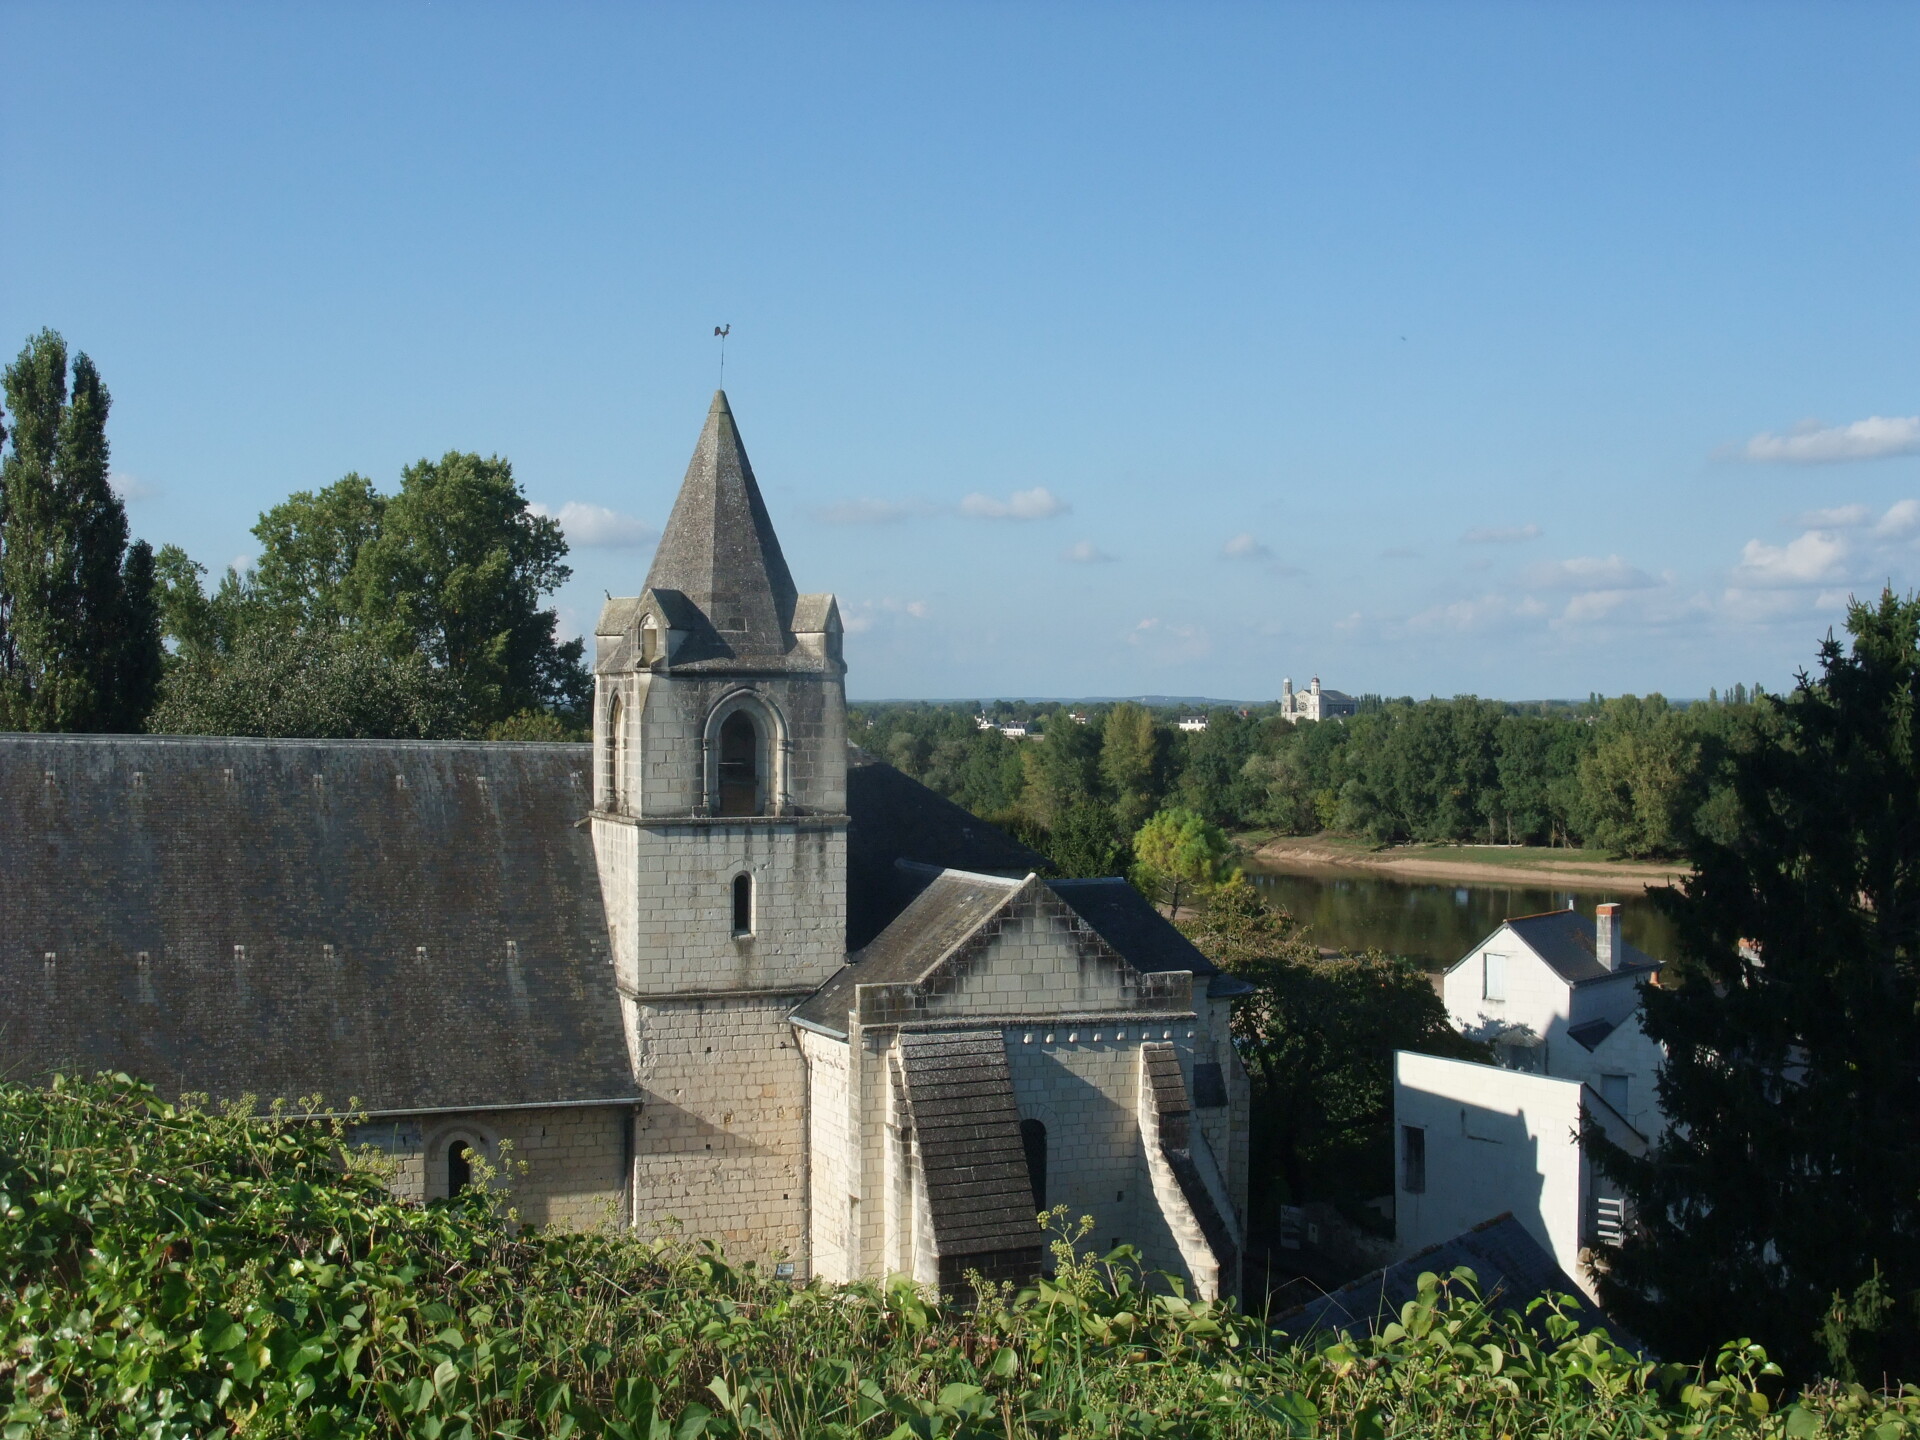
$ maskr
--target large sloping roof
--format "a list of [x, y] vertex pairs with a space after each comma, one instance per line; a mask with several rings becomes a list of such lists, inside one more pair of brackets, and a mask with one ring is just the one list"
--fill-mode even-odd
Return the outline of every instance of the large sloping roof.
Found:
[[855, 747], [850, 747], [848, 765], [847, 907], [847, 949], [854, 952], [868, 945], [900, 912], [926, 882], [927, 871], [902, 871], [895, 863], [903, 859], [924, 865], [1020, 877], [1045, 867], [1045, 858], [956, 804]]
[[318, 1094], [331, 1105], [397, 1111], [627, 1098], [636, 1093], [627, 1060], [586, 813], [592, 752], [579, 745], [0, 735], [0, 1074], [29, 1079], [55, 1069], [128, 1070], [165, 1091], [295, 1098]]
[[1132, 885], [1122, 878], [1115, 878], [1050, 880], [1046, 884], [1116, 951], [1141, 972], [1188, 971], [1209, 981], [1206, 994], [1214, 998], [1249, 993], [1254, 987], [1223, 973]]
[[920, 888], [892, 924], [830, 977], [795, 1013], [797, 1019], [842, 1034], [859, 984], [914, 983], [922, 979], [943, 959], [1006, 907], [1023, 886], [1023, 880], [951, 870], [933, 872], [914, 866]]
[[1273, 1328], [1295, 1337], [1346, 1330], [1365, 1334], [1398, 1318], [1402, 1305], [1417, 1297], [1419, 1275], [1429, 1271], [1443, 1277], [1462, 1265], [1474, 1272], [1481, 1297], [1501, 1308], [1523, 1310], [1530, 1301], [1549, 1292], [1572, 1298], [1568, 1311], [1586, 1328], [1608, 1328], [1619, 1343], [1638, 1350], [1638, 1342], [1583, 1299], [1575, 1284], [1522, 1224], [1508, 1212], [1453, 1239], [1428, 1248], [1396, 1264], [1368, 1274], [1335, 1291], [1274, 1318]]
[[1623, 944], [1624, 954], [1611, 971], [1598, 960], [1596, 921], [1573, 910], [1558, 910], [1506, 920], [1506, 924], [1570, 985], [1607, 979], [1625, 972], [1650, 973], [1660, 969], [1660, 962], [1632, 945]]
[[648, 589], [681, 591], [704, 615], [710, 627], [706, 634], [689, 637], [676, 664], [711, 658], [779, 657], [791, 648], [790, 631], [798, 593], [786, 563], [724, 392], [717, 391], [648, 575]]

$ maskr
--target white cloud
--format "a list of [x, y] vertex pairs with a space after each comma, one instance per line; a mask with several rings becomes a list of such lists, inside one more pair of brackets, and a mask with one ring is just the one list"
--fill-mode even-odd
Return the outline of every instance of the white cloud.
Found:
[[1851, 504], [1805, 512], [1796, 519], [1795, 523], [1805, 529], [1857, 528], [1866, 524], [1872, 519], [1872, 510], [1864, 504]]
[[1008, 499], [1003, 500], [977, 492], [965, 496], [959, 506], [960, 513], [973, 518], [1027, 520], [1049, 519], [1068, 512], [1071, 507], [1042, 486], [1027, 490], [1013, 492]]
[[536, 503], [528, 507], [535, 514], [557, 520], [570, 545], [588, 548], [637, 548], [650, 544], [658, 538], [658, 531], [641, 519], [587, 502], [566, 501], [557, 511]]
[[1894, 503], [1874, 526], [1874, 535], [1891, 539], [1903, 537], [1920, 527], [1920, 502], [1910, 498]]
[[1467, 530], [1461, 537], [1461, 544], [1504, 544], [1521, 543], [1539, 538], [1544, 534], [1540, 526], [1531, 522], [1519, 526], [1501, 527], [1478, 527]]
[[1735, 571], [1736, 588], [1810, 585], [1838, 579], [1850, 550], [1845, 540], [1830, 531], [1810, 530], [1783, 546], [1770, 545], [1757, 539], [1749, 540], [1743, 548], [1742, 558]]
[[234, 557], [229, 563], [229, 569], [237, 574], [245, 575], [251, 571], [255, 562], [255, 557], [250, 554], [243, 553]]
[[916, 620], [925, 619], [929, 614], [929, 606], [922, 600], [902, 600], [892, 597], [886, 597], [876, 600], [853, 601], [842, 609], [843, 627], [847, 633], [858, 634], [871, 631], [881, 619], [903, 615]]
[[1803, 423], [1784, 436], [1762, 431], [1732, 453], [1738, 458], [1761, 463], [1826, 463], [1877, 459], [1920, 452], [1920, 416], [1896, 417], [1875, 416], [1838, 426], [1824, 426], [1815, 420]]
[[1071, 562], [1095, 564], [1113, 562], [1115, 557], [1101, 550], [1091, 540], [1081, 540], [1068, 548], [1063, 554], [1063, 558]]
[[1584, 557], [1535, 564], [1524, 571], [1524, 583], [1536, 588], [1596, 592], [1651, 588], [1660, 582], [1615, 554], [1604, 558]]
[[1252, 534], [1243, 532], [1232, 537], [1223, 545], [1222, 554], [1225, 558], [1240, 560], [1260, 560], [1273, 558], [1273, 552], [1270, 547], [1259, 541]]
[[109, 474], [108, 483], [117, 496], [124, 502], [142, 501], [155, 498], [163, 493], [158, 485], [124, 472], [114, 471]]
[[907, 504], [879, 499], [865, 498], [839, 502], [815, 509], [811, 512], [814, 518], [826, 523], [841, 525], [886, 524], [903, 521], [915, 512], [916, 507]]
[[1435, 605], [1408, 618], [1407, 628], [1417, 633], [1439, 631], [1465, 632], [1485, 629], [1523, 619], [1535, 619], [1545, 614], [1545, 606], [1531, 596], [1515, 598], [1496, 593], [1488, 593], [1479, 597]]

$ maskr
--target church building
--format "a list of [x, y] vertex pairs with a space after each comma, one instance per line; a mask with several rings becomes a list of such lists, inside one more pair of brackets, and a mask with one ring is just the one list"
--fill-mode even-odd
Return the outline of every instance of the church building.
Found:
[[1036, 1213], [1054, 1206], [1094, 1218], [1097, 1247], [1127, 1242], [1206, 1298], [1237, 1291], [1247, 1175], [1247, 1081], [1229, 1038], [1229, 1001], [1246, 987], [1217, 970], [1124, 880], [1049, 880], [1041, 856], [848, 743], [841, 622], [833, 595], [797, 592], [724, 395], [716, 396], [641, 594], [607, 602], [596, 628], [592, 745], [4, 734], [0, 746], [0, 1075], [38, 1081], [53, 1072], [126, 1071], [177, 1093], [355, 1115], [358, 1138], [395, 1158], [397, 1188], [420, 1201], [447, 1195], [493, 1167], [524, 1221], [561, 1226], [677, 1227], [805, 1279], [907, 1275], [954, 1293], [973, 1269], [995, 1278], [1030, 1278], [1046, 1259]]

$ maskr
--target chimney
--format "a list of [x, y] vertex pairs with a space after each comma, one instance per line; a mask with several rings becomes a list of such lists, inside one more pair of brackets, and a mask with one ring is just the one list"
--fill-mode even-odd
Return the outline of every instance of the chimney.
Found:
[[1624, 959], [1624, 946], [1621, 927], [1620, 904], [1608, 902], [1596, 907], [1596, 957], [1601, 966], [1609, 971], [1617, 969]]

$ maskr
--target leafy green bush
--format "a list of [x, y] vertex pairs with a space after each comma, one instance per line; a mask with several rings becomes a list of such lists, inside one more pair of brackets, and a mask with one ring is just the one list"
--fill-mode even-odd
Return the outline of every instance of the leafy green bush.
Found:
[[1481, 1304], [1465, 1272], [1434, 1278], [1379, 1338], [1294, 1347], [1233, 1310], [1145, 1289], [1126, 1252], [1095, 1259], [1058, 1240], [1053, 1278], [1021, 1293], [983, 1285], [968, 1308], [945, 1306], [910, 1285], [792, 1285], [697, 1244], [619, 1236], [520, 1234], [496, 1196], [478, 1192], [423, 1208], [393, 1201], [375, 1170], [342, 1166], [339, 1124], [168, 1105], [124, 1076], [38, 1089], [0, 1085], [0, 1431], [10, 1440], [41, 1436], [604, 1436], [619, 1440], [693, 1440], [697, 1437], [1348, 1436], [1909, 1435], [1920, 1418], [1920, 1396], [1833, 1389], [1777, 1411], [1768, 1404], [1766, 1357], [1741, 1341], [1703, 1371], [1648, 1365], [1538, 1301], [1530, 1320]]

